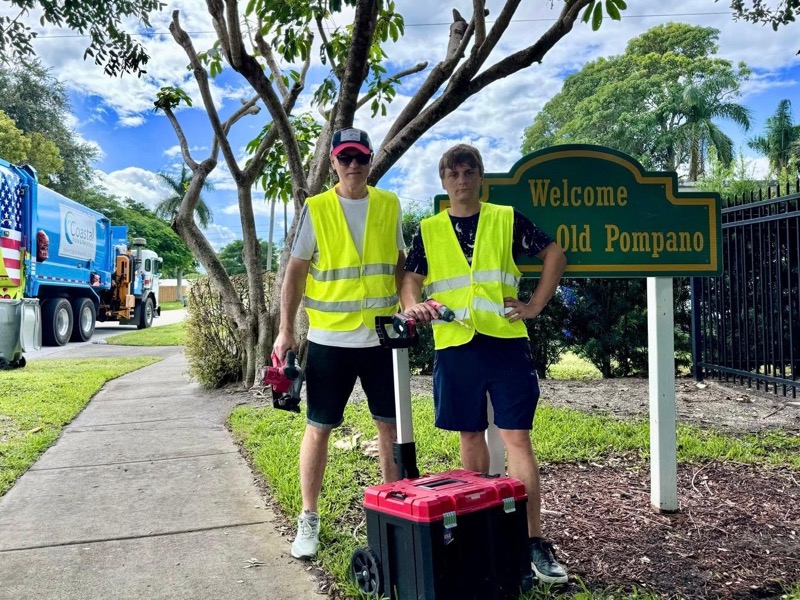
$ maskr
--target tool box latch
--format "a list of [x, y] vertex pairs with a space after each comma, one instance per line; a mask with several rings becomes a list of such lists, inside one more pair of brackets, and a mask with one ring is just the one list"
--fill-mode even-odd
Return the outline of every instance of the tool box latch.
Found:
[[443, 514], [443, 522], [445, 529], [451, 529], [457, 527], [457, 519], [455, 511], [451, 511]]
[[514, 497], [503, 498], [503, 508], [505, 513], [511, 513], [516, 511], [516, 501]]

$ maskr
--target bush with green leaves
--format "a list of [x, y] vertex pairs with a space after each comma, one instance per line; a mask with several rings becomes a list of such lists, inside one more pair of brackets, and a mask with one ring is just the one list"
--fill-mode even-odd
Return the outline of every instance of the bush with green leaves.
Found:
[[[237, 328], [222, 308], [220, 295], [212, 287], [208, 278], [204, 277], [191, 286], [189, 296], [185, 352], [189, 363], [189, 374], [206, 388], [218, 388], [229, 383], [242, 381], [242, 356], [244, 351]], [[245, 307], [249, 307], [247, 276], [232, 276], [231, 280]], [[272, 294], [273, 273], [264, 273], [265, 300], [269, 309]]]

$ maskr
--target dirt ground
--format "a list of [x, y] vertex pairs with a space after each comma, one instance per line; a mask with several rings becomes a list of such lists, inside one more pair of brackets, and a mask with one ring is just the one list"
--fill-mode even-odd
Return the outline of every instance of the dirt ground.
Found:
[[[785, 588], [800, 584], [800, 471], [748, 466], [734, 463], [680, 464], [678, 472], [679, 513], [661, 514], [650, 507], [650, 465], [632, 456], [617, 456], [599, 463], [541, 464], [544, 535], [553, 541], [559, 558], [570, 573], [570, 583], [558, 591], [570, 594], [582, 591], [580, 581], [591, 590], [633, 590], [653, 593], [663, 600], [705, 598], [748, 599], [785, 597]], [[800, 399], [711, 380], [700, 384], [689, 378], [676, 380], [677, 422], [693, 424], [735, 435], [778, 429], [800, 437]], [[647, 379], [584, 380], [541, 380], [543, 404], [566, 406], [594, 414], [605, 414], [621, 419], [648, 419], [649, 395]], [[412, 394], [431, 394], [431, 377], [413, 377]], [[320, 593], [326, 593], [331, 579], [320, 572]]]
[[[800, 432], [800, 399], [764, 391], [733, 384], [725, 384], [710, 380], [699, 383], [690, 378], [676, 379], [675, 386], [678, 423], [692, 424], [716, 429], [730, 433], [757, 432], [777, 428], [791, 431]], [[540, 379], [541, 404], [570, 407], [593, 414], [605, 414], [621, 419], [641, 418], [647, 420], [649, 412], [649, 381], [644, 378], [564, 380]], [[412, 394], [433, 394], [431, 377], [419, 376], [412, 378]]]

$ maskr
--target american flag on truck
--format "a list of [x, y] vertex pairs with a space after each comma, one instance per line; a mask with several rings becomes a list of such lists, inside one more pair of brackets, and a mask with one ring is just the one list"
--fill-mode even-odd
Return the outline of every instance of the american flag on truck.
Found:
[[0, 249], [6, 274], [12, 285], [18, 286], [20, 282], [22, 230], [23, 226], [22, 219], [22, 207], [21, 182], [19, 177], [6, 170], [0, 177]]

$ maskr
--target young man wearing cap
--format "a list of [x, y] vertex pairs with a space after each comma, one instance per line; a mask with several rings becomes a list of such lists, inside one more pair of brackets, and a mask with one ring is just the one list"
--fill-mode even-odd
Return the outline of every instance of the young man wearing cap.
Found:
[[287, 267], [282, 291], [280, 329], [272, 350], [282, 358], [288, 349], [298, 349], [293, 326], [300, 302], [304, 298], [309, 320], [308, 351], [305, 372], [307, 396], [307, 423], [300, 450], [300, 479], [303, 510], [298, 518], [298, 532], [291, 548], [292, 557], [307, 559], [316, 555], [319, 538], [318, 502], [327, 460], [330, 431], [342, 423], [345, 406], [358, 377], [364, 390], [377, 431], [381, 471], [385, 482], [397, 479], [391, 447], [396, 437], [392, 359], [390, 350], [380, 346], [374, 323], [375, 317], [394, 314], [398, 306], [398, 290], [405, 258], [400, 205], [396, 194], [366, 185], [373, 153], [369, 135], [360, 129], [347, 128], [334, 133], [330, 156], [340, 182], [333, 188], [307, 199]]
[[[434, 396], [436, 427], [460, 432], [461, 457], [464, 468], [486, 473], [489, 468], [489, 455], [483, 432], [488, 428], [486, 395], [490, 395], [496, 424], [508, 454], [508, 474], [524, 482], [528, 496], [528, 524], [532, 570], [545, 583], [566, 583], [567, 574], [557, 561], [551, 544], [542, 538], [540, 518], [540, 480], [530, 434], [540, 392], [523, 319], [535, 318], [551, 299], [567, 263], [563, 250], [524, 216], [511, 207], [479, 202], [484, 171], [481, 155], [476, 148], [461, 143], [444, 153], [439, 165], [440, 180], [450, 199], [450, 209], [422, 221], [411, 244], [400, 295], [405, 310], [423, 322], [432, 322], [436, 355], [434, 366]], [[517, 299], [517, 285], [521, 274], [514, 260], [521, 253], [543, 260], [542, 275], [528, 304]], [[426, 294], [452, 309], [470, 328], [435, 320], [438, 314], [427, 304], [418, 302], [424, 285]]]

